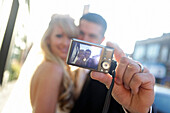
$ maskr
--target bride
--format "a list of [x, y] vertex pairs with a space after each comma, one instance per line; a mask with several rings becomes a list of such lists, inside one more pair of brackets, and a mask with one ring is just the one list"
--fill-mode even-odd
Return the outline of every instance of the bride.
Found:
[[66, 15], [62, 15], [54, 14], [52, 17], [48, 27], [41, 41], [42, 52], [33, 51], [38, 47], [33, 47], [28, 56], [20, 72], [20, 76], [10, 97], [2, 113], [32, 113], [30, 112], [40, 113], [44, 112], [51, 113], [59, 112], [60, 113], [68, 113], [71, 109], [74, 104], [75, 96], [75, 92], [77, 92], [75, 86], [76, 86], [75, 75], [70, 69], [65, 62], [67, 56], [67, 52], [69, 47], [70, 41], [72, 37], [77, 37], [78, 33], [78, 30], [74, 23], [74, 20], [70, 16]]

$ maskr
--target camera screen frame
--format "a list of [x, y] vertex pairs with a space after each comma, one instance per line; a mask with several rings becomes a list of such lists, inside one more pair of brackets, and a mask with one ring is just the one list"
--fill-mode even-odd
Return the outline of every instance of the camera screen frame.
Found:
[[[113, 58], [114, 48], [107, 47], [102, 45], [96, 44], [90, 42], [84, 41], [77, 39], [73, 38], [71, 41], [68, 53], [66, 63], [67, 61], [67, 64], [80, 67], [101, 72], [108, 73], [108, 72], [110, 68], [111, 62]], [[76, 64], [75, 61], [78, 56], [78, 50], [80, 50], [80, 45], [84, 45], [84, 47], [90, 48], [90, 47], [99, 49], [96, 51], [100, 51], [96, 56], [98, 55], [100, 57], [96, 59], [94, 59], [97, 63], [98, 64], [94, 63], [91, 63], [96, 65], [94, 66], [93, 67], [93, 68], [89, 66], [79, 65]], [[91, 53], [94, 52], [93, 50]]]

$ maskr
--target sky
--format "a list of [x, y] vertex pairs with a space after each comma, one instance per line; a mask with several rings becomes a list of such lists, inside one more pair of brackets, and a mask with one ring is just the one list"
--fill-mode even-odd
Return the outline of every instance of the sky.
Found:
[[[110, 1], [106, 3], [102, 1], [98, 2], [94, 1], [91, 6], [91, 10], [94, 12], [98, 12], [99, 13], [105, 17], [108, 23], [108, 28], [106, 34], [106, 38], [110, 41], [116, 42], [126, 53], [132, 53], [133, 51], [134, 45], [137, 40], [143, 40], [148, 38], [152, 38], [159, 37], [164, 33], [169, 33], [170, 31], [170, 10], [169, 3], [170, 5], [170, 0], [110, 0]], [[95, 3], [97, 3], [100, 5], [95, 5]]]
[[[97, 13], [101, 15], [106, 19], [108, 26], [107, 30], [105, 35], [106, 39], [105, 41], [109, 41], [117, 43], [124, 51], [125, 53], [132, 54], [134, 47], [136, 41], [151, 38], [159, 37], [163, 35], [163, 33], [170, 33], [170, 10], [169, 3], [170, 5], [170, 0], [42, 0], [31, 0], [30, 4], [31, 6], [30, 20], [31, 23], [28, 24], [29, 28], [28, 32], [30, 33], [30, 37], [34, 40], [42, 37], [43, 33], [47, 26], [51, 16], [54, 13], [64, 14], [68, 14], [74, 18], [77, 25], [79, 20], [83, 13], [83, 9], [84, 5], [89, 5], [89, 12]], [[31, 26], [34, 25], [34, 27]]]

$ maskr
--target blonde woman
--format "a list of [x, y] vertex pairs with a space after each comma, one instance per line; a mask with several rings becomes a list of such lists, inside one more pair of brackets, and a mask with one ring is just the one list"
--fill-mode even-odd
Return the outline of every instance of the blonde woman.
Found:
[[33, 110], [33, 113], [66, 113], [70, 112], [71, 108], [73, 107], [74, 99], [74, 82], [73, 78], [74, 78], [71, 74], [68, 67], [65, 62], [71, 39], [77, 37], [78, 33], [78, 30], [74, 23], [74, 21], [70, 16], [66, 15], [60, 15], [56, 14], [51, 17], [51, 20], [47, 29], [41, 41], [41, 47], [43, 52], [44, 58], [42, 62], [37, 68], [33, 75], [31, 82], [30, 89], [30, 94], [31, 102]]

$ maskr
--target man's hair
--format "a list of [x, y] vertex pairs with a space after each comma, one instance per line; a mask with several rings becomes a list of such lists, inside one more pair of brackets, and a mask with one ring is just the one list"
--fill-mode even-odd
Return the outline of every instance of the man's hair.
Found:
[[85, 50], [91, 53], [91, 50], [89, 49]]
[[82, 20], [86, 20], [90, 22], [92, 22], [102, 26], [103, 32], [102, 31], [103, 35], [103, 37], [107, 28], [107, 23], [105, 19], [100, 15], [95, 13], [86, 13], [88, 14], [84, 14], [80, 19], [80, 22]]

